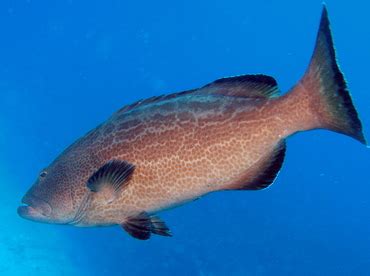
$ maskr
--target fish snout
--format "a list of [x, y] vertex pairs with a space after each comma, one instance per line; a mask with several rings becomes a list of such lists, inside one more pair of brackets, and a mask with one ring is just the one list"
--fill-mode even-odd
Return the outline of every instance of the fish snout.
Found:
[[32, 195], [27, 194], [23, 197], [22, 202], [23, 206], [19, 206], [17, 211], [19, 215], [23, 218], [35, 221], [47, 221], [49, 220], [52, 213], [52, 209], [49, 203], [37, 197]]

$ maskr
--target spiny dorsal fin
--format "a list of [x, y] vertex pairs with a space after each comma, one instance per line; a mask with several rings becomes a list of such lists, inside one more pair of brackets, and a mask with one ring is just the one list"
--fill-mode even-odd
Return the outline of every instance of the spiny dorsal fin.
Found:
[[199, 89], [190, 90], [166, 95], [156, 96], [146, 99], [140, 100], [132, 104], [125, 106], [119, 110], [116, 114], [120, 114], [131, 111], [137, 108], [145, 106], [150, 104], [172, 99], [187, 95], [192, 95], [209, 94], [251, 98], [267, 98], [279, 96], [279, 91], [275, 79], [269, 76], [258, 74], [260, 75], [244, 75], [219, 79]]
[[134, 171], [135, 166], [125, 161], [113, 160], [108, 162], [98, 169], [89, 179], [87, 183], [87, 187], [93, 192], [98, 193], [104, 193], [108, 200], [112, 201], [122, 188], [126, 186], [130, 179]]
[[127, 112], [128, 112], [137, 108], [145, 106], [150, 104], [159, 102], [172, 99], [178, 97], [190, 94], [193, 94], [195, 90], [186, 90], [188, 91], [184, 91], [165, 95], [155, 96], [146, 99], [142, 99], [138, 101], [137, 101], [132, 104], [125, 106], [118, 111], [116, 112], [120, 114]]
[[145, 240], [149, 239], [152, 233], [155, 234], [165, 236], [172, 236], [172, 235], [169, 229], [166, 225], [159, 217], [152, 215], [147, 214], [145, 211], [137, 215], [127, 218], [125, 222], [121, 225], [123, 229], [127, 232], [133, 237], [141, 240]]
[[272, 151], [250, 168], [248, 170], [240, 179], [231, 185], [224, 189], [231, 190], [258, 190], [266, 188], [272, 184], [276, 178], [282, 166], [284, 160], [286, 148], [285, 140], [279, 142]]
[[230, 96], [252, 98], [269, 98], [278, 96], [279, 92], [276, 80], [269, 76], [258, 74], [260, 75], [244, 75], [232, 77], [224, 78], [215, 81], [205, 86], [197, 91], [197, 93], [222, 94], [220, 95]]

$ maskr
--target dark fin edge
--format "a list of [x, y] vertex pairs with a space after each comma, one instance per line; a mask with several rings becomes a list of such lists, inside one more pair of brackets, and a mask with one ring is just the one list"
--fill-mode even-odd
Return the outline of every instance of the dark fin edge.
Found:
[[308, 87], [313, 80], [320, 85], [319, 90], [320, 96], [324, 98], [328, 110], [330, 114], [322, 117], [323, 121], [324, 127], [351, 137], [366, 145], [366, 140], [363, 133], [361, 121], [355, 108], [343, 74], [338, 66], [336, 56], [327, 10], [324, 4], [321, 18], [319, 30], [317, 35], [316, 44], [309, 68], [301, 82], [305, 85], [305, 78], [307, 78]]
[[198, 93], [220, 94], [227, 96], [234, 96], [248, 98], [266, 98], [277, 97], [280, 93], [276, 81], [273, 77], [265, 75], [259, 74], [254, 75], [244, 75], [222, 78], [215, 81], [205, 86], [198, 91]]
[[284, 140], [282, 140], [276, 145], [274, 149], [261, 160], [254, 165], [249, 171], [253, 171], [251, 176], [246, 177], [247, 182], [242, 181], [231, 186], [232, 187], [227, 187], [227, 190], [259, 190], [264, 189], [270, 186], [275, 180], [283, 164], [285, 156], [286, 148], [286, 144]]
[[168, 237], [172, 236], [170, 229], [166, 225], [159, 217], [152, 215], [147, 214], [145, 211], [137, 215], [127, 218], [125, 222], [121, 224], [122, 228], [133, 237], [142, 240], [147, 240], [151, 237], [151, 233], [163, 236], [168, 236]]
[[[277, 86], [276, 80], [270, 76], [259, 74], [254, 75], [245, 75], [223, 78], [217, 80], [200, 88], [166, 95], [155, 96], [150, 98], [137, 101], [132, 104], [125, 106], [116, 112], [116, 115], [131, 111], [137, 108], [143, 107], [151, 104], [173, 99], [179, 97], [188, 95], [211, 94], [230, 96], [235, 96], [249, 98], [270, 98], [279, 96], [280, 92]], [[210, 89], [208, 88], [219, 88], [217, 89]]]

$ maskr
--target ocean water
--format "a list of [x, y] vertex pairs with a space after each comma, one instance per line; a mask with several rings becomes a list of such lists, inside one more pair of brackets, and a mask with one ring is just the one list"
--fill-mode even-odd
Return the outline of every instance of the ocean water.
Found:
[[[301, 76], [305, 70], [312, 52], [322, 7], [321, 0], [291, 1], [228, 1], [224, 0], [186, 1], [108, 1], [67, 0], [63, 1], [5, 0], [0, 2], [0, 180], [1, 184], [0, 275], [287, 275], [370, 275], [370, 151], [359, 143], [347, 137], [326, 131], [316, 131], [300, 133], [288, 139], [287, 157], [277, 180], [269, 189], [256, 192], [229, 192], [215, 193], [194, 202], [160, 214], [175, 235], [171, 238], [156, 236], [145, 242], [131, 238], [120, 227], [98, 228], [82, 228], [34, 223], [20, 218], [16, 212], [22, 196], [32, 184], [40, 170], [48, 164], [67, 146], [123, 106], [141, 98], [199, 87], [221, 77], [251, 73], [262, 73], [275, 76], [282, 91], [287, 91]], [[339, 61], [347, 79], [354, 101], [363, 123], [366, 136], [370, 120], [369, 66], [370, 54], [369, 3], [365, 1], [340, 1], [328, 0], [327, 4]]]

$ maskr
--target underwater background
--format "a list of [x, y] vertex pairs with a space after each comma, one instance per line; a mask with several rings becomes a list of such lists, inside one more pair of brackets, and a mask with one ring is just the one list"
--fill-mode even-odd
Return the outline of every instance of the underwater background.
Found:
[[[276, 77], [282, 91], [286, 91], [297, 82], [307, 67], [313, 48], [322, 8], [322, 0], [290, 1], [265, 0], [261, 1], [192, 0], [184, 1], [108, 1], [67, 0], [62, 1], [4, 0], [0, 3], [0, 176], [1, 184], [0, 275], [292, 275], [370, 275], [370, 151], [353, 139], [326, 131], [302, 132], [288, 139], [287, 157], [277, 180], [269, 189], [256, 192], [247, 191], [214, 193], [190, 204], [160, 214], [175, 235], [171, 238], [156, 236], [145, 242], [133, 239], [119, 227], [99, 228], [82, 228], [34, 223], [20, 218], [16, 210], [24, 193], [33, 183], [40, 170], [51, 162], [63, 149], [107, 118], [120, 107], [142, 98], [200, 87], [221, 77], [252, 73], [263, 73]], [[367, 135], [370, 122], [369, 64], [370, 56], [370, 19], [368, 12], [370, 5], [367, 1], [341, 1], [327, 0], [327, 4], [339, 61], [347, 80]]]

